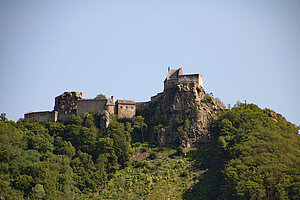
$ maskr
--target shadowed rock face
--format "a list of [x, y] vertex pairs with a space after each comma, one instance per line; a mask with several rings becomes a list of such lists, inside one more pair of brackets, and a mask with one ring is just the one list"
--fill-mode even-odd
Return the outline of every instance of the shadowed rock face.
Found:
[[214, 99], [205, 93], [204, 89], [196, 83], [180, 83], [174, 87], [163, 92], [157, 100], [150, 103], [147, 109], [151, 109], [152, 116], [147, 117], [153, 127], [149, 127], [149, 132], [152, 139], [157, 141], [159, 145], [175, 144], [179, 144], [184, 147], [188, 147], [195, 146], [206, 143], [210, 137], [207, 127], [208, 123], [213, 119], [217, 112], [226, 109], [216, 103]]

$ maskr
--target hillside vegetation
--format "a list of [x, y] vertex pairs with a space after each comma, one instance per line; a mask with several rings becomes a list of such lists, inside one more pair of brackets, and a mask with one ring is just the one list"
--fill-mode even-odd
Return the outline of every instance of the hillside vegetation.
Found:
[[267, 109], [262, 110], [254, 104], [239, 104], [229, 110], [220, 112], [218, 118], [213, 120], [207, 128], [211, 136], [211, 141], [196, 148], [183, 148], [179, 146], [169, 146], [159, 147], [145, 135], [149, 126], [140, 115], [135, 121], [121, 120], [114, 116], [108, 128], [104, 130], [99, 127], [101, 116], [97, 116], [92, 112], [82, 118], [74, 116], [68, 121], [64, 123], [29, 123], [26, 119], [21, 119], [17, 122], [3, 120], [0, 125], [0, 198], [11, 199], [150, 199], [299, 199], [300, 183], [300, 168], [299, 160], [300, 156], [298, 127], [286, 121], [284, 117]]

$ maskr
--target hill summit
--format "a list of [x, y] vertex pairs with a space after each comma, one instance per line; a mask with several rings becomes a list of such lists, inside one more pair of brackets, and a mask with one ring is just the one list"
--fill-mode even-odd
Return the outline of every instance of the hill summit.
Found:
[[172, 70], [169, 68], [167, 77], [164, 82], [164, 91], [152, 97], [150, 102], [142, 103], [138, 103], [137, 106], [138, 114], [142, 115], [150, 126], [148, 130], [150, 139], [156, 141], [161, 146], [168, 144], [178, 144], [184, 147], [189, 147], [204, 143], [206, 143], [210, 137], [207, 127], [208, 123], [214, 118], [219, 111], [225, 110], [225, 107], [221, 103], [214, 101], [216, 100], [204, 91], [202, 78], [201, 74], [182, 75], [182, 68]]

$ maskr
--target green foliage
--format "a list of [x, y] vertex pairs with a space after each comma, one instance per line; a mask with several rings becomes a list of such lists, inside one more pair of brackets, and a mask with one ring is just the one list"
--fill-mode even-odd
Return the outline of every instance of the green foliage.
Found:
[[191, 124], [190, 120], [187, 118], [182, 125], [177, 127], [177, 129], [181, 136], [183, 136], [183, 137], [188, 135], [189, 131], [190, 133]]
[[96, 175], [97, 171], [91, 156], [86, 153], [84, 153], [80, 151], [78, 151], [78, 153], [77, 157], [73, 159], [70, 165], [75, 173], [78, 175], [76, 176], [75, 177], [76, 187], [77, 187], [82, 191], [85, 193], [95, 191], [95, 190], [99, 184], [98, 179], [92, 178]]
[[95, 111], [91, 111], [85, 115], [83, 125], [88, 128], [92, 127], [96, 127], [95, 122], [95, 118], [96, 116]]
[[98, 128], [100, 116], [97, 116], [93, 111], [83, 117], [73, 115], [65, 124], [49, 122], [30, 123], [25, 119], [21, 119], [16, 123], [12, 121], [0, 122], [0, 195], [8, 199], [86, 199], [88, 198], [95, 199], [98, 192], [117, 170], [121, 169], [128, 165], [131, 152], [131, 133], [133, 129], [130, 122], [122, 123], [114, 119], [105, 133]]
[[160, 124], [156, 126], [154, 126], [154, 131], [153, 129], [154, 134], [158, 135], [163, 134], [165, 133], [167, 129], [164, 125]]
[[0, 118], [0, 122], [4, 122], [9, 120], [8, 119], [6, 116], [6, 113], [1, 113]]
[[30, 195], [32, 199], [43, 199], [46, 195], [43, 185], [39, 184], [36, 184], [32, 189], [31, 194], [32, 195]]
[[218, 156], [222, 156], [228, 160], [223, 172], [231, 192], [232, 197], [238, 199], [296, 199], [299, 195], [299, 181], [300, 169], [298, 159], [300, 154], [299, 147], [300, 144], [296, 126], [288, 122], [281, 116], [274, 114], [272, 117], [269, 109], [262, 110], [253, 104], [247, 104], [237, 103], [232, 110], [226, 112], [217, 120], [212, 124], [211, 129], [215, 136], [218, 149]]
[[[137, 116], [135, 121], [121, 120], [112, 115], [110, 126], [105, 130], [99, 128], [99, 121], [101, 117], [92, 112], [88, 113], [83, 117], [73, 116], [65, 123], [42, 122], [36, 123], [30, 123], [25, 119], [21, 119], [16, 123], [12, 121], [2, 120], [0, 124], [0, 195], [7, 199], [116, 199], [194, 199], [296, 199], [300, 196], [299, 191], [300, 165], [298, 159], [300, 157], [298, 127], [286, 121], [284, 117], [268, 109], [262, 110], [255, 105], [251, 104], [246, 105], [238, 102], [233, 108], [220, 114], [218, 119], [214, 120], [209, 127], [211, 141], [199, 148], [167, 147], [160, 147], [142, 141], [148, 141], [159, 134], [164, 134], [168, 128], [166, 124], [167, 115], [163, 114], [156, 118]], [[185, 117], [176, 119], [176, 126], [182, 140], [186, 138], [194, 127], [195, 122], [192, 117], [195, 111], [191, 110], [184, 113]], [[207, 96], [206, 102], [212, 101], [212, 97]], [[147, 114], [153, 114], [153, 110], [149, 109]], [[134, 142], [131, 147], [131, 136]]]
[[226, 108], [225, 104], [222, 102], [220, 98], [216, 97], [214, 99], [216, 103], [220, 106], [224, 108]]
[[[187, 165], [190, 164], [188, 160], [175, 157], [171, 159], [169, 157], [177, 150], [170, 148], [160, 148], [153, 146], [149, 146], [144, 143], [139, 149], [147, 146], [150, 151], [156, 153], [157, 157], [150, 160], [141, 160], [143, 161], [134, 160], [131, 166], [129, 166], [121, 170], [117, 171], [113, 178], [109, 181], [104, 189], [100, 191], [100, 196], [96, 199], [151, 199], [182, 199], [182, 195], [188, 187], [188, 182], [191, 180], [190, 177], [191, 172], [187, 169]], [[134, 155], [135, 158], [139, 158], [144, 155], [138, 148]]]
[[65, 126], [64, 124], [60, 123], [49, 122], [48, 125], [49, 135], [54, 136], [56, 136], [63, 135], [64, 132], [66, 127]]
[[212, 104], [213, 102], [213, 98], [210, 94], [206, 94], [202, 101], [204, 103], [208, 103]]
[[107, 130], [107, 131], [106, 135], [114, 141], [114, 152], [115, 154], [118, 158], [118, 163], [123, 167], [127, 166], [129, 163], [129, 159], [131, 152], [130, 137], [130, 133], [127, 131], [126, 130], [124, 124], [117, 121], [111, 121], [111, 122]]
[[141, 116], [137, 116], [134, 121], [133, 127], [133, 131], [132, 136], [134, 142], [141, 141], [139, 142], [144, 142], [145, 140], [144, 134], [146, 133], [148, 126], [144, 121], [144, 118]]
[[80, 125], [78, 126], [82, 125], [83, 121], [83, 120], [80, 116], [72, 115], [69, 120], [68, 119], [65, 123], [67, 126], [67, 124], [76, 125]]
[[158, 158], [158, 153], [156, 152], [151, 152], [149, 156], [150, 159], [153, 160]]
[[54, 145], [55, 143], [55, 148], [53, 152], [58, 155], [65, 155], [71, 158], [75, 155], [76, 151], [71, 142], [69, 141], [64, 141], [61, 137], [57, 136], [55, 139]]
[[100, 94], [97, 95], [96, 98], [106, 98], [106, 95], [100, 93]]

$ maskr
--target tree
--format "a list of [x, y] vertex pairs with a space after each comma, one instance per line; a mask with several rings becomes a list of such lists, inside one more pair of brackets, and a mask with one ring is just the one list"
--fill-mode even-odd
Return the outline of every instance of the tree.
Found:
[[8, 118], [6, 117], [6, 113], [2, 113], [0, 117], [0, 122], [8, 121]]
[[100, 94], [97, 95], [96, 98], [106, 98], [106, 95], [100, 93]]
[[298, 180], [300, 169], [298, 161], [299, 143], [298, 127], [285, 120], [282, 116], [267, 109], [261, 110], [257, 105], [237, 102], [234, 108], [225, 112], [216, 120], [211, 125], [210, 130], [217, 144], [213, 146], [217, 150], [215, 155], [227, 160], [222, 171], [232, 195], [231, 199], [296, 199], [300, 196]]
[[75, 155], [76, 151], [74, 147], [73, 146], [70, 141], [63, 141], [61, 137], [57, 136], [55, 139], [55, 143], [54, 141], [55, 146], [54, 153], [57, 154], [66, 155], [71, 158]]
[[33, 178], [32, 177], [25, 174], [23, 175], [21, 175], [15, 178], [15, 181], [13, 183], [14, 188], [19, 190], [23, 190], [25, 193], [29, 193], [32, 187], [32, 185], [34, 182]]
[[65, 124], [78, 125], [82, 125], [83, 121], [83, 120], [80, 116], [72, 115], [69, 120], [66, 121]]
[[129, 140], [128, 142], [127, 132], [123, 123], [116, 121], [111, 121], [108, 128], [107, 129], [107, 136], [113, 140], [113, 145], [115, 152], [116, 155], [118, 159], [118, 163], [123, 167], [127, 166], [129, 163], [129, 159], [131, 152], [131, 148]]
[[137, 116], [135, 119], [133, 127], [134, 129], [134, 133], [138, 138], [138, 135], [141, 135], [142, 139], [142, 142], [144, 142], [144, 134], [146, 131], [148, 127], [148, 125], [144, 122], [144, 118], [141, 116]]
[[32, 188], [32, 192], [31, 192], [32, 194], [31, 195], [33, 199], [43, 199], [46, 195], [43, 185], [39, 184], [36, 184], [35, 187]]
[[99, 183], [98, 179], [97, 181], [97, 176], [93, 173], [97, 170], [92, 160], [92, 156], [86, 153], [84, 153], [79, 150], [77, 153], [77, 158], [73, 159], [70, 165], [73, 169], [73, 170], [77, 175], [76, 177], [75, 175], [75, 180], [77, 187], [81, 190], [85, 192], [90, 192], [96, 189], [96, 188]]
[[90, 112], [85, 114], [83, 124], [84, 126], [89, 128], [91, 127], [95, 127], [95, 118], [96, 114], [95, 111], [90, 111]]
[[177, 128], [178, 133], [179, 131], [181, 143], [182, 142], [184, 141], [185, 143], [187, 139], [190, 132], [191, 127], [191, 123], [189, 119], [187, 118], [186, 118], [183, 125], [178, 127]]

